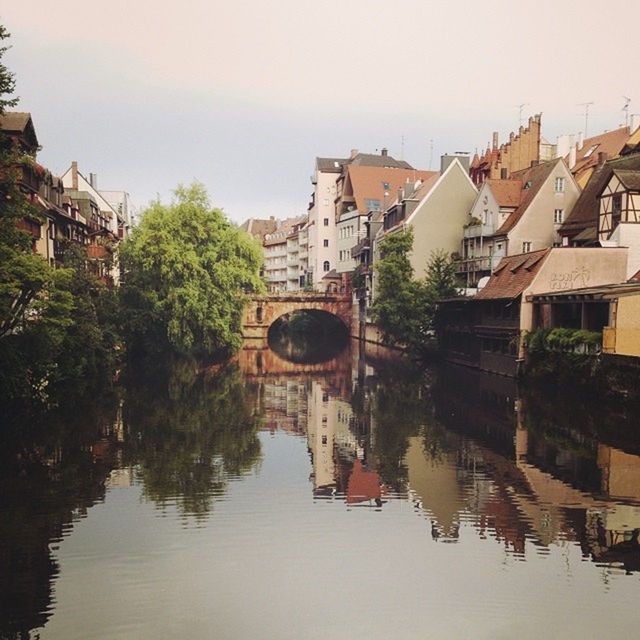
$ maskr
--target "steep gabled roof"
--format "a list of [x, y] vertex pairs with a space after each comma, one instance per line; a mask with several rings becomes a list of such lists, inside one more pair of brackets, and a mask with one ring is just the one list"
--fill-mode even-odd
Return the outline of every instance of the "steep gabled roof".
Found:
[[29, 147], [35, 151], [39, 145], [30, 112], [5, 112], [0, 118], [0, 129], [10, 135], [21, 135]]
[[[600, 134], [584, 140], [583, 146], [576, 152], [576, 163], [571, 169], [572, 174], [577, 175], [583, 174], [588, 169], [597, 166], [598, 162], [598, 157], [600, 153], [605, 153], [607, 158], [614, 158], [618, 156], [629, 138], [629, 127], [623, 127], [618, 129]], [[564, 160], [568, 162], [569, 156], [566, 156]]]
[[640, 191], [640, 170], [618, 169], [613, 172], [625, 188], [630, 191]]
[[563, 162], [560, 160], [555, 160], [547, 163], [540, 164], [512, 174], [512, 178], [521, 183], [521, 187], [519, 203], [515, 211], [510, 214], [500, 228], [496, 231], [496, 235], [508, 233], [516, 225], [530, 205], [548, 178], [558, 162]]
[[485, 287], [481, 289], [474, 299], [486, 300], [493, 299], [513, 299], [521, 295], [524, 290], [530, 285], [542, 266], [551, 249], [547, 248], [540, 250], [503, 258], [494, 272], [489, 279]]
[[414, 183], [418, 180], [427, 180], [435, 176], [437, 178], [438, 173], [427, 171], [420, 171], [412, 169], [400, 168], [377, 167], [351, 164], [346, 169], [356, 203], [356, 208], [362, 213], [366, 213], [369, 209], [366, 205], [366, 199], [378, 199], [383, 208], [390, 205], [395, 200], [398, 189], [408, 182]]
[[596, 169], [580, 194], [574, 206], [565, 222], [560, 229], [560, 234], [572, 237], [591, 227], [596, 228], [598, 224], [599, 206], [598, 196], [609, 181], [614, 170], [621, 169], [640, 170], [640, 154], [635, 154], [610, 160]]

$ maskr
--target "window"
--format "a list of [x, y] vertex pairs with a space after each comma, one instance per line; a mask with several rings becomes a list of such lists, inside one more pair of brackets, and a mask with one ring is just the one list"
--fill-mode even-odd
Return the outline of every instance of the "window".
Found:
[[365, 207], [370, 211], [380, 211], [381, 209], [381, 203], [379, 199], [365, 199]]
[[323, 245], [324, 247], [328, 247], [329, 245], [329, 241], [328, 239], [324, 239], [323, 241]]
[[612, 197], [612, 220], [613, 224], [612, 228], [618, 224], [621, 220], [622, 206], [622, 194], [614, 194]]
[[526, 241], [522, 243], [522, 252], [525, 253], [530, 252], [532, 247], [532, 243], [530, 241]]
[[323, 200], [323, 204], [326, 206], [330, 205], [329, 204], [329, 200], [328, 198], [324, 198]]
[[329, 218], [324, 218], [324, 226], [329, 226]]
[[591, 146], [583, 156], [583, 159], [586, 158], [590, 157], [599, 145], [600, 144], [595, 144]]
[[564, 218], [564, 214], [563, 209], [555, 209], [554, 212], [554, 224], [560, 224], [563, 222]]
[[556, 177], [555, 180], [555, 191], [559, 193], [564, 191], [565, 178], [563, 177]]
[[323, 264], [323, 271], [325, 272], [329, 272], [330, 270], [330, 265], [329, 261], [324, 261]]

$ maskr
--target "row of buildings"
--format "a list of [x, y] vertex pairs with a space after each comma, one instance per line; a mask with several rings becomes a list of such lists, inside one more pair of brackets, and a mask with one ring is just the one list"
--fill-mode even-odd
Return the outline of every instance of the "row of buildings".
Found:
[[[380, 245], [387, 236], [412, 227], [414, 239], [411, 261], [417, 278], [424, 277], [431, 252], [441, 249], [454, 256], [463, 296], [444, 305], [445, 344], [466, 363], [511, 374], [524, 356], [523, 334], [538, 327], [564, 327], [604, 332], [604, 350], [640, 356], [640, 326], [634, 325], [631, 300], [640, 275], [640, 118], [633, 116], [627, 125], [586, 139], [582, 135], [562, 136], [553, 145], [542, 136], [542, 117], [537, 113], [500, 145], [497, 132], [481, 155], [442, 155], [440, 171], [423, 171], [393, 157], [384, 149], [378, 154], [363, 154], [354, 149], [347, 158], [317, 158], [312, 179], [313, 191], [306, 215], [285, 222], [250, 220], [243, 227], [261, 237], [265, 250], [265, 277], [272, 292], [306, 289], [353, 292], [363, 319], [376, 294], [375, 262], [380, 258]], [[570, 290], [607, 287], [606, 291], [583, 292], [585, 300], [568, 303]], [[605, 298], [613, 303], [590, 304]], [[632, 323], [623, 329], [623, 317]]]
[[23, 219], [19, 226], [31, 236], [33, 252], [40, 255], [53, 266], [60, 266], [65, 248], [70, 241], [85, 246], [92, 270], [110, 284], [117, 284], [119, 271], [116, 260], [111, 259], [119, 242], [126, 237], [132, 227], [134, 213], [129, 193], [122, 190], [100, 190], [98, 186], [96, 174], [82, 175], [75, 160], [62, 175], [56, 176], [38, 162], [37, 153], [41, 149], [30, 112], [8, 112], [0, 117], [0, 130], [13, 141], [19, 157], [18, 176], [19, 186], [29, 203], [33, 205], [38, 215]]

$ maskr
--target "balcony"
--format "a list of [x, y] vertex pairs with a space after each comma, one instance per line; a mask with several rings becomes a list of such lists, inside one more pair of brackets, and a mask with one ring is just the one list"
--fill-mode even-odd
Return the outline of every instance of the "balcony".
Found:
[[494, 229], [492, 225], [482, 224], [474, 224], [464, 228], [464, 238], [470, 238], [490, 236], [494, 234]]
[[481, 256], [483, 257], [470, 258], [461, 260], [456, 263], [456, 269], [457, 273], [461, 274], [481, 272], [490, 272], [492, 269], [492, 256]]

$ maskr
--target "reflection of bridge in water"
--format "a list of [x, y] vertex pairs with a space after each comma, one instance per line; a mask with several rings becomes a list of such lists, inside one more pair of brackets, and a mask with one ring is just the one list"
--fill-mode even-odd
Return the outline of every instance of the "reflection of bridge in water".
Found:
[[351, 351], [348, 344], [338, 355], [324, 362], [312, 363], [298, 363], [290, 361], [274, 352], [269, 346], [266, 340], [250, 340], [245, 342], [238, 356], [238, 362], [241, 370], [245, 377], [251, 381], [259, 382], [283, 378], [310, 377], [316, 379], [324, 379], [327, 384], [349, 396], [351, 381]]
[[349, 331], [351, 330], [353, 308], [351, 295], [337, 294], [311, 293], [296, 292], [296, 293], [259, 296], [252, 296], [244, 307], [242, 322], [242, 331], [244, 339], [266, 339], [271, 325], [282, 316], [298, 311], [317, 311], [331, 314], [340, 319]]

